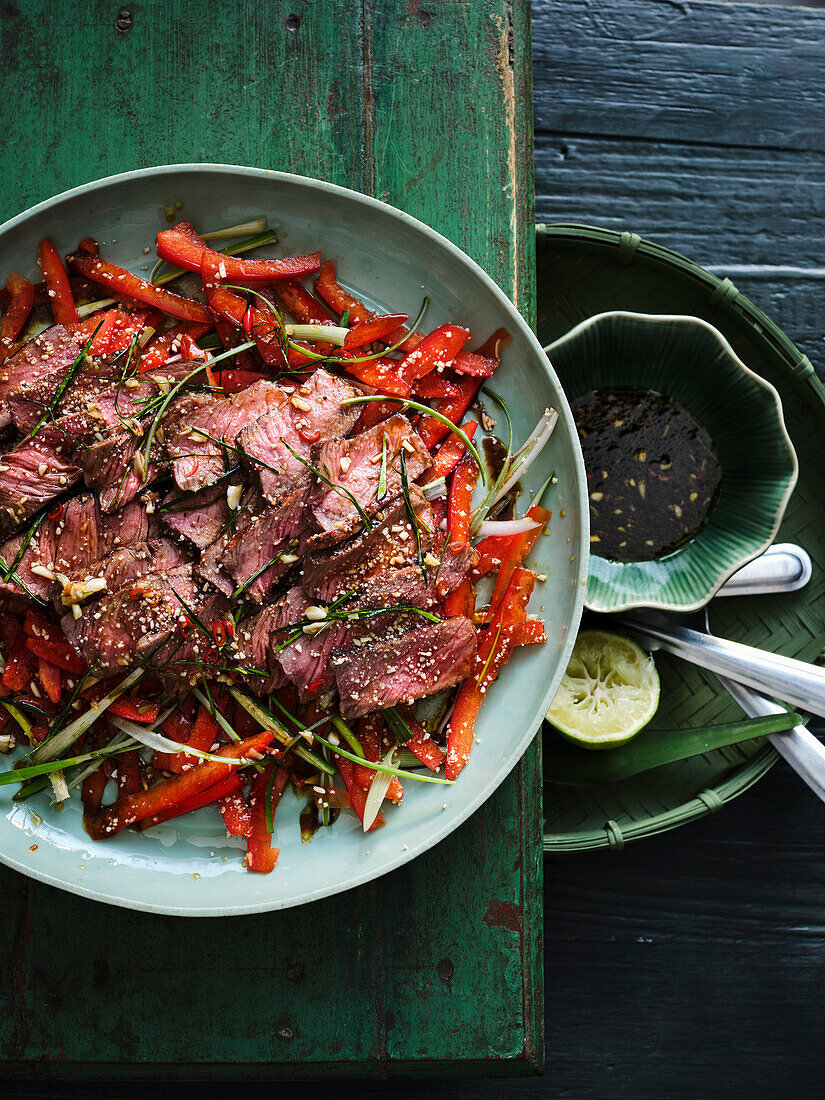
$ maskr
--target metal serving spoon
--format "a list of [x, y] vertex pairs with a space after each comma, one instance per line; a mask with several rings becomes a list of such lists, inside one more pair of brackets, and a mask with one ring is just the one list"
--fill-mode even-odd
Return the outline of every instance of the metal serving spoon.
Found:
[[[785, 699], [791, 699], [785, 692], [793, 684], [797, 665], [806, 671], [824, 672], [804, 663], [764, 652], [755, 648], [714, 638], [710, 632], [707, 607], [704, 609], [704, 632], [689, 629], [661, 615], [667, 625], [632, 627], [632, 631], [649, 645], [666, 650], [715, 672], [723, 686], [750, 717], [779, 713], [786, 708], [742, 681], [746, 674], [752, 682], [757, 679], [766, 690]], [[754, 595], [799, 590], [811, 577], [811, 559], [804, 550], [791, 544], [778, 544], [741, 569], [724, 584], [716, 596], [740, 594]], [[817, 795], [825, 802], [825, 747], [805, 726], [799, 725], [787, 731], [768, 735], [770, 742]], [[733, 666], [737, 679], [720, 674], [724, 665]], [[807, 691], [812, 683], [808, 676], [802, 686]], [[782, 667], [780, 676], [774, 675], [779, 663]], [[815, 681], [815, 693], [822, 690]], [[642, 617], [634, 615], [629, 617], [636, 621]], [[805, 703], [800, 703], [806, 709], [813, 709]]]
[[[685, 623], [684, 617], [668, 615], [652, 609], [623, 614], [617, 619], [650, 647], [662, 649], [717, 674], [785, 701], [819, 716], [825, 717], [825, 668], [740, 643], [718, 638]], [[803, 587], [810, 575], [810, 562], [803, 549], [784, 544], [746, 566], [732, 579], [736, 582], [726, 594], [750, 594], [790, 591]], [[797, 557], [797, 568], [790, 567], [791, 576], [788, 580], [788, 555]], [[772, 577], [772, 563], [780, 566], [780, 575]]]

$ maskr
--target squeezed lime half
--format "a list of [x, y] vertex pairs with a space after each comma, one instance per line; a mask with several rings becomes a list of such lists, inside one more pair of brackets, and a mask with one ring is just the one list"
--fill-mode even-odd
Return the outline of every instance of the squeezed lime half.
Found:
[[579, 633], [565, 673], [547, 716], [552, 725], [566, 738], [584, 747], [596, 749], [606, 749], [626, 743], [650, 722], [658, 707], [660, 692], [660, 681], [653, 659], [633, 641], [619, 634], [593, 629]]

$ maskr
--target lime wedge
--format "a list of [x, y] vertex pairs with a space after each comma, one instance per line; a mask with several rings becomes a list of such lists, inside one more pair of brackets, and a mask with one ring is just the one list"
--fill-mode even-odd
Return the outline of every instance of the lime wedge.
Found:
[[657, 710], [660, 692], [660, 681], [652, 658], [630, 639], [614, 633], [598, 630], [585, 630], [578, 636], [569, 663], [547, 717], [552, 724], [562, 735], [584, 747], [602, 749], [624, 744], [648, 724]]

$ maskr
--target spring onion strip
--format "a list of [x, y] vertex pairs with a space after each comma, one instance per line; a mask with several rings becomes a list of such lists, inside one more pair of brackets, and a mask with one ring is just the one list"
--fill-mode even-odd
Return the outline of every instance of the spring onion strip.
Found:
[[45, 517], [45, 512], [41, 512], [40, 516], [30, 525], [12, 562], [3, 572], [3, 582], [7, 582], [14, 576], [19, 565], [31, 541], [41, 525]]
[[353, 730], [351, 728], [340, 715], [331, 716], [331, 723], [339, 734], [343, 737], [360, 760], [365, 760], [366, 756], [365, 752]]
[[9, 714], [18, 724], [26, 737], [29, 738], [31, 734], [31, 726], [23, 713], [15, 705], [5, 700], [1, 700], [2, 704]]
[[8, 785], [35, 777], [78, 765], [94, 760], [128, 751], [136, 746], [132, 741], [116, 749], [106, 748], [91, 751], [77, 756], [14, 769], [0, 774], [0, 786]]
[[334, 345], [343, 347], [349, 329], [333, 325], [311, 324], [298, 324], [286, 323], [285, 332], [287, 336], [314, 341], [321, 340]]
[[436, 410], [428, 406], [410, 399], [382, 394], [374, 394], [343, 399], [340, 403], [342, 407], [355, 404], [378, 401], [390, 401], [398, 403], [404, 406], [402, 412], [409, 408], [435, 418], [448, 427], [465, 445], [472, 455], [478, 465], [481, 472], [482, 481], [486, 483], [482, 458], [472, 441], [462, 429]]
[[508, 437], [504, 461], [493, 484], [478, 507], [473, 511], [471, 525], [471, 535], [477, 534], [478, 526], [489, 513], [493, 499], [507, 478], [512, 458], [513, 427], [508, 408], [504, 400], [491, 390], [485, 389], [484, 394], [491, 397], [502, 410], [506, 419], [508, 430]]
[[76, 307], [79, 319], [83, 319], [100, 310], [117, 304], [117, 300], [112, 298], [104, 298], [95, 301], [82, 304]]
[[[34, 779], [24, 782], [21, 786], [19, 790], [12, 795], [12, 801], [17, 802], [22, 802], [43, 790], [50, 784], [47, 776], [41, 776]], [[99, 765], [96, 761], [94, 764], [90, 766], [90, 771], [96, 770]]]
[[[158, 733], [151, 727], [142, 726], [119, 717], [115, 717], [110, 719], [112, 725], [144, 746], [156, 751], [178, 755], [182, 754], [194, 756], [202, 760], [225, 764], [235, 764], [239, 758], [223, 756], [189, 747], [182, 743], [174, 741]], [[244, 764], [251, 764], [256, 762], [250, 759], [241, 758]], [[170, 709], [164, 715], [162, 720], [169, 716]]]
[[[278, 720], [265, 708], [233, 686], [229, 691], [232, 696], [264, 729], [273, 731], [282, 745], [286, 745], [293, 740], [284, 729]], [[321, 758], [303, 746], [295, 746], [292, 750], [294, 754], [325, 774], [334, 775], [334, 769]]]
[[[266, 231], [224, 249], [216, 250], [225, 255], [237, 255], [273, 242], [277, 239], [277, 233], [273, 231]], [[149, 281], [158, 286], [164, 285], [186, 273], [184, 269], [173, 268], [158, 278], [157, 274], [164, 265], [164, 261], [158, 260], [150, 275]], [[232, 235], [229, 231], [224, 231], [224, 237]], [[207, 240], [207, 236], [202, 236], [201, 240]], [[210, 239], [217, 239], [210, 236]]]
[[419, 774], [386, 765], [381, 762], [373, 762], [354, 755], [341, 747], [334, 745], [316, 733], [315, 738], [322, 744], [329, 748], [334, 752], [346, 759], [375, 771], [389, 774], [400, 778], [443, 785], [454, 786], [454, 781], [439, 778], [429, 775]]
[[201, 234], [201, 239], [207, 242], [217, 240], [230, 239], [248, 234], [258, 235], [266, 231], [266, 216], [260, 216], [246, 222], [216, 230], [208, 233]]
[[[100, 766], [96, 759], [84, 767], [74, 774], [68, 785], [70, 790], [79, 785]], [[113, 751], [127, 750], [136, 747], [130, 738], [119, 732], [118, 732], [104, 748]]]
[[485, 520], [480, 523], [476, 533], [479, 537], [498, 536], [509, 536], [524, 533], [542, 525], [540, 521], [524, 517], [525, 518], [499, 521], [493, 520]]
[[429, 501], [437, 499], [442, 499], [447, 496], [446, 478], [440, 477], [422, 486], [423, 496]]
[[49, 774], [49, 779], [54, 796], [53, 800], [53, 804], [61, 804], [70, 798], [70, 792], [65, 777], [64, 770], [60, 769]]
[[98, 701], [90, 703], [89, 709], [35, 749], [29, 758], [36, 764], [40, 764], [57, 759], [63, 751], [73, 744], [119, 697], [145, 675], [143, 669], [135, 669], [108, 694]]
[[377, 489], [377, 500], [381, 501], [387, 495], [387, 468], [388, 438], [385, 431], [382, 435], [382, 442], [381, 461], [379, 477]]
[[[370, 829], [379, 813], [381, 805], [394, 776], [386, 771], [375, 775], [370, 786], [365, 803], [363, 815], [363, 831], [366, 832]], [[391, 767], [395, 751], [394, 746], [385, 755], [381, 762], [384, 767]]]
[[494, 507], [509, 491], [540, 454], [550, 437], [558, 420], [558, 415], [556, 411], [547, 409], [541, 420], [525, 443], [513, 457], [510, 464], [507, 477], [494, 496], [488, 507], [488, 511]]
[[390, 707], [382, 712], [385, 719], [391, 731], [400, 745], [409, 740], [414, 736], [413, 730], [395, 707]]

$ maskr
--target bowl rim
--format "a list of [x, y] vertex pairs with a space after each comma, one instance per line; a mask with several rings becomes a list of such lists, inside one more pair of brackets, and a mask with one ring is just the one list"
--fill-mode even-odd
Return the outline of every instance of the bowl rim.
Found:
[[[798, 478], [799, 464], [797, 455], [786, 426], [781, 398], [775, 387], [747, 366], [737, 354], [723, 333], [702, 318], [686, 314], [652, 314], [623, 310], [612, 310], [595, 314], [581, 321], [566, 333], [544, 347], [545, 353], [552, 362], [552, 354], [562, 346], [574, 342], [588, 329], [615, 317], [651, 326], [680, 324], [702, 329], [714, 338], [730, 361], [756, 386], [765, 390], [772, 397], [776, 413], [778, 432], [791, 462], [792, 468], [780, 500], [776, 508], [768, 537], [756, 548], [743, 554], [717, 576], [698, 598], [688, 603], [658, 598], [647, 601], [631, 597], [619, 600], [609, 606], [591, 596], [589, 583], [585, 595], [585, 607], [590, 611], [602, 613], [619, 613], [634, 609], [655, 608], [679, 613], [696, 611], [704, 607], [722, 586], [737, 570], [763, 553], [774, 542]], [[666, 563], [668, 558], [661, 558], [659, 564]]]
[[471, 794], [442, 826], [434, 825], [427, 838], [384, 862], [379, 872], [354, 869], [345, 885], [316, 887], [293, 899], [270, 899], [253, 903], [195, 904], [188, 906], [141, 903], [68, 880], [15, 859], [0, 849], [0, 862], [30, 877], [81, 896], [131, 909], [175, 916], [231, 916], [274, 911], [319, 900], [380, 878], [434, 847], [468, 820], [476, 810], [490, 798], [516, 766], [540, 729], [572, 651], [584, 606], [589, 553], [589, 519], [584, 462], [567, 396], [533, 329], [499, 285], [468, 254], [436, 230], [397, 207], [356, 190], [300, 174], [215, 162], [183, 162], [152, 166], [109, 175], [72, 187], [37, 203], [0, 224], [0, 236], [62, 203], [118, 184], [180, 173], [250, 177], [277, 182], [302, 185], [323, 193], [351, 200], [406, 224], [454, 256], [485, 287], [528, 344], [541, 371], [563, 399], [558, 412], [569, 436], [577, 483], [570, 491], [579, 509], [579, 545], [570, 623], [560, 648], [555, 674], [549, 678], [533, 719], [527, 723], [523, 735], [502, 760], [494, 778]]

